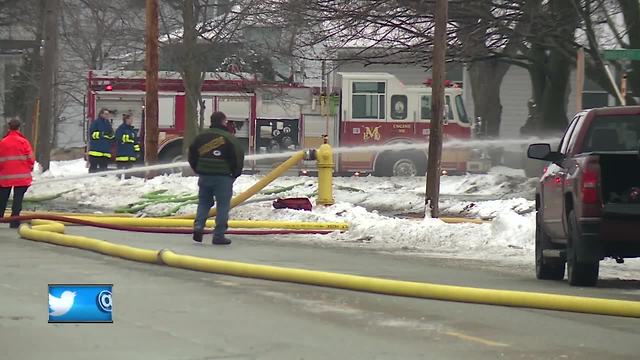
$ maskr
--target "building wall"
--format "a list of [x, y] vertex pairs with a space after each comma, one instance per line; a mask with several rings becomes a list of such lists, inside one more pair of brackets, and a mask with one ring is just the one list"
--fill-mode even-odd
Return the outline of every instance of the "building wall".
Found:
[[5, 107], [6, 94], [10, 89], [11, 84], [11, 80], [13, 73], [20, 65], [22, 57], [20, 54], [0, 54], [0, 116], [5, 119], [4, 113]]

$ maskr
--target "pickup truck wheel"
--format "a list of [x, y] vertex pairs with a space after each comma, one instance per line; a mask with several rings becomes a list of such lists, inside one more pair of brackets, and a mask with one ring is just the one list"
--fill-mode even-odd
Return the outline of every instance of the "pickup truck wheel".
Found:
[[536, 221], [535, 248], [535, 255], [536, 275], [537, 279], [546, 280], [561, 280], [564, 278], [565, 268], [565, 260], [562, 258], [556, 258], [544, 257], [543, 251], [547, 249], [553, 249], [554, 247], [550, 240], [549, 236], [545, 233], [539, 218], [537, 216]]
[[572, 210], [569, 215], [568, 224], [569, 236], [567, 248], [567, 275], [570, 286], [595, 286], [597, 282], [599, 273], [599, 262], [585, 262], [580, 259], [578, 255], [577, 248], [580, 244], [580, 234], [575, 212]]

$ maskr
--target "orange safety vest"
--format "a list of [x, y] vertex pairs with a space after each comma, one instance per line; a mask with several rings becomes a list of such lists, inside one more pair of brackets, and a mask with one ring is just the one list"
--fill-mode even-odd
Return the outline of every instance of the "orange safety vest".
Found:
[[0, 142], [0, 187], [29, 186], [33, 183], [31, 174], [35, 162], [31, 145], [27, 139], [17, 130], [10, 130], [4, 138]]

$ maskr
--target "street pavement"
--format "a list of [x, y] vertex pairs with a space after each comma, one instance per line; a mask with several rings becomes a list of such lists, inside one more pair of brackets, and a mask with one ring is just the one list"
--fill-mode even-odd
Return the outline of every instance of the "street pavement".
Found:
[[[0, 359], [169, 359], [174, 360], [242, 359], [637, 359], [640, 351], [640, 319], [633, 319], [407, 298], [203, 273], [117, 259], [86, 251], [23, 240], [4, 226], [0, 231]], [[255, 263], [445, 284], [614, 298], [640, 301], [640, 281], [602, 280], [598, 288], [571, 288], [564, 282], [536, 281], [529, 267], [512, 267], [475, 260], [449, 259], [335, 246], [298, 236], [234, 236], [232, 246], [224, 247], [193, 243], [188, 235], [169, 235], [128, 233], [67, 226], [68, 232], [150, 249], [169, 248], [177, 253]], [[47, 283], [113, 283], [114, 324], [47, 324]]]

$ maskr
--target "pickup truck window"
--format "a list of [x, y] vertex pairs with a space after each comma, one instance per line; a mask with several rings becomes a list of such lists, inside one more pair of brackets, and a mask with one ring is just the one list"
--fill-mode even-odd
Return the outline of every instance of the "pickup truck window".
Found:
[[629, 151], [638, 151], [640, 136], [640, 115], [607, 115], [596, 117], [588, 131], [586, 139], [583, 145], [583, 152]]
[[566, 154], [569, 142], [574, 131], [573, 131], [579, 118], [577, 115], [572, 121], [569, 126], [568, 129], [562, 139], [559, 146], [559, 150], [562, 154]]
[[570, 138], [566, 154], [575, 154], [577, 140], [580, 138], [580, 134], [582, 134], [583, 130], [584, 125], [585, 127], [585, 116], [586, 115], [582, 114], [578, 116], [577, 117], [577, 121], [571, 137]]

